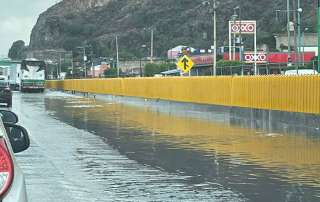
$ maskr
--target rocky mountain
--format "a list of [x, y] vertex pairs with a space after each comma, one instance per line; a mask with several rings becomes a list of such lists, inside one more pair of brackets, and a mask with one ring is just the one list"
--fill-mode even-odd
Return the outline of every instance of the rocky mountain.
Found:
[[[195, 47], [207, 48], [211, 46], [213, 25], [212, 24], [211, 5], [204, 4], [205, 0], [63, 0], [40, 15], [38, 20], [32, 31], [30, 43], [30, 48], [34, 50], [54, 48], [63, 48], [67, 50], [72, 50], [79, 46], [90, 45], [97, 56], [110, 56], [114, 55], [115, 43], [115, 36], [118, 34], [121, 57], [140, 57], [146, 54], [146, 49], [141, 48], [144, 43], [149, 47], [150, 39], [150, 29], [153, 27], [155, 35], [155, 54], [158, 56], [164, 56], [167, 50], [172, 47], [183, 44]], [[257, 20], [258, 24], [258, 40], [268, 44], [272, 47], [274, 42], [272, 37], [272, 33], [285, 31], [286, 25], [286, 14], [281, 12], [276, 15], [276, 9], [286, 9], [286, 0], [265, 0], [261, 1], [253, 0], [220, 0], [217, 11], [218, 21], [218, 37], [219, 45], [223, 45], [227, 41], [228, 33], [228, 21], [234, 12], [234, 7], [241, 4], [241, 18], [249, 20]], [[309, 27], [309, 31], [314, 31], [316, 27], [316, 0], [302, 0], [303, 16], [303, 27]]]

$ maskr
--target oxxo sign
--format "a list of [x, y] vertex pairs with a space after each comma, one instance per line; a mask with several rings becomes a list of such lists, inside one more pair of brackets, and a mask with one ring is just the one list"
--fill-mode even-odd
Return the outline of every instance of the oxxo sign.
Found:
[[244, 55], [244, 59], [245, 63], [261, 63], [259, 64], [263, 63], [267, 63], [268, 59], [267, 61], [267, 54], [264, 52], [257, 52], [256, 56], [254, 52], [245, 52]]
[[[229, 60], [235, 60], [236, 48], [237, 44], [235, 42], [238, 36], [241, 36], [242, 34], [253, 35], [254, 37], [254, 50], [253, 54], [249, 54], [246, 56], [245, 54], [245, 61], [248, 63], [254, 63], [254, 72], [256, 76], [258, 73], [257, 63], [265, 63], [266, 59], [267, 58], [263, 56], [265, 55], [258, 54], [257, 49], [257, 25], [256, 21], [246, 20], [240, 20], [242, 21], [236, 20], [238, 21], [229, 21]], [[242, 44], [240, 49], [244, 47], [243, 46]]]
[[229, 23], [230, 29], [232, 34], [241, 34], [239, 33], [246, 34], [255, 34], [256, 30], [256, 21], [229, 21]]

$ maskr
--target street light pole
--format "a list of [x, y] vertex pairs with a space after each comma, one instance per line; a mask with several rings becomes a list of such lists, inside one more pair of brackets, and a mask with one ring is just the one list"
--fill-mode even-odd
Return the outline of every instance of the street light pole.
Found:
[[214, 28], [214, 42], [213, 47], [214, 45], [213, 52], [213, 76], [216, 76], [217, 60], [217, 26], [216, 11], [217, 7], [216, 2], [216, 0], [213, 0], [213, 20], [214, 26], [213, 24]]
[[151, 49], [150, 58], [150, 62], [153, 63], [153, 59], [154, 51], [153, 53], [154, 49], [154, 30], [152, 26], [151, 29]]
[[56, 75], [58, 81], [59, 79], [59, 64], [56, 64]]
[[217, 18], [216, 14], [217, 8], [217, 0], [207, 1], [209, 0], [202, 2], [202, 5], [207, 6], [212, 6], [212, 12], [210, 7], [210, 14], [212, 14], [213, 20], [213, 58], [212, 75], [215, 76], [216, 76], [217, 70], [216, 72], [217, 66]]
[[302, 33], [302, 40], [301, 45], [302, 43], [302, 58], [301, 56], [302, 60], [302, 66], [305, 66], [305, 56], [304, 58], [305, 52], [305, 32], [307, 32], [309, 28], [305, 28]]
[[80, 47], [82, 46], [80, 46], [76, 48], [84, 50], [83, 51], [83, 62], [85, 74], [85, 78], [87, 78], [87, 74], [86, 59], [86, 46]]
[[[233, 37], [233, 41], [232, 39], [233, 45], [232, 51], [233, 50], [232, 56], [232, 60], [235, 61], [235, 56], [236, 58], [235, 54], [236, 56], [236, 35], [234, 32]], [[233, 20], [233, 24], [236, 24], [237, 17], [238, 17], [236, 13], [235, 14], [235, 10], [234, 9]]]
[[239, 5], [239, 14], [240, 28], [240, 32], [239, 36], [240, 40], [240, 60], [242, 63], [242, 58], [243, 54], [242, 49], [242, 28], [241, 30], [242, 24], [242, 15], [241, 17], [242, 14], [241, 9], [241, 5]]
[[239, 12], [239, 17], [238, 15], [239, 19], [240, 26], [239, 37], [239, 52], [241, 65], [241, 69], [243, 69], [242, 63], [243, 59], [243, 51], [242, 36], [242, 14], [241, 5], [241, 0], [240, 3], [239, 1], [240, 5], [234, 8], [234, 10], [237, 10], [238, 8]]
[[288, 65], [291, 66], [291, 37], [290, 22], [290, 0], [287, 0], [287, 23], [288, 39]]
[[87, 73], [86, 60], [86, 51], [84, 46], [83, 48], [83, 54], [84, 68], [85, 74], [85, 78], [87, 78]]
[[60, 78], [58, 78], [60, 81], [61, 73], [61, 61], [62, 55], [61, 57], [61, 52], [59, 52], [59, 72], [58, 77]]
[[72, 79], [74, 79], [74, 74], [75, 74], [74, 70], [74, 66], [73, 55], [73, 51], [71, 51], [71, 58], [72, 72]]
[[116, 58], [117, 62], [116, 60], [117, 66], [117, 77], [120, 77], [119, 60], [119, 50], [118, 41], [118, 37], [116, 34]]
[[297, 26], [298, 32], [298, 59], [297, 72], [299, 68], [299, 67], [301, 64], [301, 15], [302, 9], [300, 8], [301, 2], [300, 4], [300, 0], [296, 0], [298, 1], [297, 4], [297, 18], [298, 22]]
[[90, 53], [91, 59], [91, 78], [95, 78], [95, 70], [93, 56], [94, 56], [93, 51], [92, 49], [91, 51], [91, 55]]
[[146, 54], [148, 55], [147, 45], [143, 44], [142, 46], [141, 44], [142, 56], [140, 58], [140, 77], [143, 77], [142, 62], [142, 58], [144, 54], [144, 49], [146, 49]]

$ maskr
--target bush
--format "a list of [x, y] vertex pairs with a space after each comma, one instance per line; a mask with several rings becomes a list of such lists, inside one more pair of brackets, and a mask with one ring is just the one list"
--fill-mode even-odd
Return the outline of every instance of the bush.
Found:
[[315, 67], [317, 70], [318, 64], [318, 58], [316, 55], [315, 58], [314, 56], [308, 65], [307, 63], [307, 68], [312, 69]]
[[[110, 68], [106, 70], [105, 71], [104, 73], [105, 77], [112, 78], [116, 78], [118, 76], [117, 73], [117, 68]], [[123, 73], [120, 68], [120, 75], [124, 74]]]
[[162, 72], [174, 69], [176, 69], [176, 64], [172, 63], [165, 63], [157, 64], [153, 63], [149, 63], [147, 64], [146, 64], [144, 68], [144, 72], [145, 76], [150, 77], [154, 76], [156, 74], [160, 74]]
[[241, 62], [239, 61], [229, 61], [221, 60], [217, 62], [217, 67], [229, 67], [234, 66], [232, 67], [237, 66], [241, 66]]

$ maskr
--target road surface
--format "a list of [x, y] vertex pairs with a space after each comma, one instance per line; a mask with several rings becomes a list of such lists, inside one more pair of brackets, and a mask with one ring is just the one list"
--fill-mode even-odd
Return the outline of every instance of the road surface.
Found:
[[156, 109], [139, 102], [126, 104], [113, 100], [98, 100], [56, 92], [47, 92], [43, 94], [14, 94], [13, 111], [19, 115], [20, 123], [29, 130], [31, 139], [31, 148], [18, 156], [18, 160], [25, 173], [29, 200], [33, 202], [61, 201], [166, 201], [320, 201], [320, 137], [310, 137], [306, 134], [281, 134], [230, 125], [229, 117], [219, 117], [217, 121], [201, 118], [188, 117], [164, 105]]

